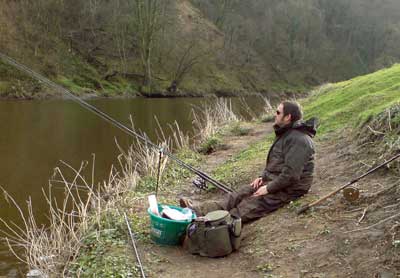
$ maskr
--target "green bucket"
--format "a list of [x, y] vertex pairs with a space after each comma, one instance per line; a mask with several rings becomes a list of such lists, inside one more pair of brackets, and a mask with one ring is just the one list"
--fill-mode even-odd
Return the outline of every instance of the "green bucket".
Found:
[[[196, 216], [194, 212], [191, 220], [184, 221], [180, 221], [163, 218], [159, 216], [152, 213], [149, 207], [148, 212], [150, 216], [151, 231], [150, 232], [151, 238], [155, 243], [165, 245], [179, 245], [182, 241], [186, 232], [187, 227]], [[179, 207], [168, 205], [168, 207], [181, 211], [184, 209]], [[158, 205], [159, 212], [162, 214], [162, 206]]]

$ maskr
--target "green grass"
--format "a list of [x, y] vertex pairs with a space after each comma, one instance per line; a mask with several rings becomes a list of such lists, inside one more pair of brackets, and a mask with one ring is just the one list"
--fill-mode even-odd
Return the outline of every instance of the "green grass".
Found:
[[319, 130], [320, 134], [337, 130], [347, 126], [354, 128], [360, 127], [368, 121], [379, 114], [387, 108], [392, 106], [400, 101], [400, 65], [396, 65], [390, 68], [381, 70], [377, 72], [332, 85], [329, 89], [316, 93], [306, 100], [303, 104], [306, 117], [314, 116], [319, 118], [321, 124]]
[[0, 96], [4, 97], [27, 98], [32, 98], [37, 95], [41, 95], [42, 91], [41, 89], [42, 87], [40, 83], [19, 71], [11, 66], [0, 61]]
[[139, 277], [139, 271], [135, 263], [135, 258], [131, 249], [127, 247], [129, 243], [126, 224], [122, 216], [115, 211], [107, 211], [103, 216], [99, 223], [94, 222], [91, 228], [83, 239], [82, 245], [77, 258], [72, 264], [69, 270], [69, 275], [76, 277]]
[[291, 82], [291, 84], [288, 84], [282, 80], [280, 81], [273, 81], [270, 87], [273, 92], [285, 92], [300, 93], [307, 92], [309, 89], [310, 91], [310, 86], [304, 83], [303, 81], [299, 80], [295, 82]]
[[[243, 182], [247, 182], [261, 174], [262, 169], [259, 165], [261, 161], [265, 161], [266, 155], [273, 140], [273, 135], [271, 135], [259, 142], [253, 144], [230, 159], [223, 164], [219, 166], [214, 170], [213, 175], [216, 179], [235, 186]], [[256, 176], [249, 177], [250, 173]]]
[[229, 131], [232, 135], [237, 136], [244, 136], [249, 134], [251, 130], [252, 129], [244, 126], [243, 126], [241, 122], [235, 122], [229, 127]]

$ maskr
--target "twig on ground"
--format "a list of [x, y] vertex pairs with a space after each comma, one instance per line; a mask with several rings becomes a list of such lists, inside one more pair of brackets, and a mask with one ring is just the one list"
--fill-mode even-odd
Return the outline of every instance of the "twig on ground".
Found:
[[373, 130], [368, 124], [367, 127], [373, 134], [378, 135], [376, 134], [385, 135], [385, 133], [375, 130]]
[[373, 166], [371, 165], [370, 165], [362, 161], [358, 161], [363, 165], [368, 167], [366, 168], [370, 168]]
[[344, 232], [345, 233], [351, 233], [355, 232], [364, 231], [373, 228], [391, 220], [395, 218], [400, 216], [400, 213], [393, 215], [382, 220], [370, 226], [363, 228], [353, 230]]
[[361, 225], [360, 224], [363, 220], [366, 214], [369, 207], [368, 205], [364, 210], [362, 215], [359, 219], [357, 223], [357, 225]]
[[389, 230], [389, 232], [391, 235], [392, 239], [392, 243], [394, 243], [396, 239], [396, 234], [397, 236], [396, 229], [400, 226], [400, 222], [399, 224], [398, 222], [392, 226]]
[[400, 205], [400, 203], [396, 203], [398, 204], [393, 204], [383, 207], [383, 209], [394, 208]]
[[350, 213], [357, 212], [363, 209], [364, 208], [358, 208], [353, 210], [347, 211], [346, 212], [346, 213]]
[[391, 185], [390, 186], [379, 191], [374, 193], [372, 193], [368, 196], [366, 196], [370, 198], [372, 197], [376, 197], [381, 195], [386, 192], [391, 190], [399, 185], [399, 181], [397, 181]]

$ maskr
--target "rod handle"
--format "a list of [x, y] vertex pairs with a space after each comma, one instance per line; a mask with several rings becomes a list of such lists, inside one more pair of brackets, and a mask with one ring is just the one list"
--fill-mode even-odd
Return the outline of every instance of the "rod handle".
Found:
[[308, 204], [303, 206], [297, 210], [297, 215], [303, 214], [305, 212], [310, 208], [310, 205]]

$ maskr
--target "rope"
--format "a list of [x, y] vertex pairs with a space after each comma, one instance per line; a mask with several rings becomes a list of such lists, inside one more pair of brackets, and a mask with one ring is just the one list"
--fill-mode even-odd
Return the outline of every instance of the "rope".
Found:
[[76, 96], [70, 91], [59, 85], [27, 67], [19, 63], [13, 59], [1, 53], [0, 54], [0, 58], [5, 62], [11, 65], [35, 79], [42, 82], [48, 86], [53, 88], [69, 97], [72, 100], [76, 102], [84, 108], [94, 113], [106, 121], [123, 131], [129, 135], [134, 136], [145, 142], [154, 148], [161, 152], [161, 151], [172, 160], [182, 167], [194, 173], [213, 185], [226, 193], [229, 193], [235, 191], [228, 186], [218, 181], [211, 177], [207, 174], [195, 168], [181, 160], [175, 156], [171, 153], [166, 151], [161, 147], [155, 144], [145, 137], [119, 122], [107, 114], [88, 103]]

